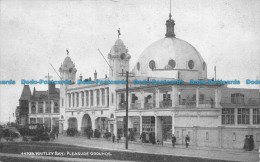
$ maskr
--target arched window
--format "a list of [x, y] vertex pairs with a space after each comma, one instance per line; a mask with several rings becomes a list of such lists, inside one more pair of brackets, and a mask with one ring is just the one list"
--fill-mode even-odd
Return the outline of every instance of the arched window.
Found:
[[153, 60], [152, 59], [149, 63], [149, 65], [150, 69], [154, 70], [156, 67], [155, 61]]
[[188, 65], [189, 69], [193, 69], [194, 67], [194, 61], [193, 60], [189, 60]]
[[175, 68], [176, 64], [176, 63], [172, 58], [170, 61], [169, 59], [168, 65], [169, 65], [173, 68]]
[[137, 65], [137, 69], [139, 72], [140, 68], [140, 63], [138, 61]]
[[203, 62], [203, 70], [207, 69], [206, 68], [206, 64], [207, 63]]

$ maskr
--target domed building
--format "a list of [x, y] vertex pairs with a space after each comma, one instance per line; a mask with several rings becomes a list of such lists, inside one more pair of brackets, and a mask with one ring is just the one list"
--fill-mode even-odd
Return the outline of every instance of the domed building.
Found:
[[198, 51], [190, 44], [185, 41], [175, 37], [174, 28], [175, 23], [171, 18], [171, 13], [169, 18], [166, 22], [166, 28], [167, 30], [164, 38], [153, 43], [145, 49], [139, 58], [132, 72], [138, 76], [157, 77], [181, 79], [181, 80], [188, 81], [192, 79], [196, 80], [207, 79], [207, 67], [205, 62]]

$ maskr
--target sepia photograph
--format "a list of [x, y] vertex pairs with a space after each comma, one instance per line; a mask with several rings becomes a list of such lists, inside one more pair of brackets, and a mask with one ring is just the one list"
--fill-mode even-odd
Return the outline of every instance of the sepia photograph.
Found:
[[136, 161], [153, 162], [260, 162], [260, 0], [59, 0], [0, 0], [0, 162], [120, 162]]

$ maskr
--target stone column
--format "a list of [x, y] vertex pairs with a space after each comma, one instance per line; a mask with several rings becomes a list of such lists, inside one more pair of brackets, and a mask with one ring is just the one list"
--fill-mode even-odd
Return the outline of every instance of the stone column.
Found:
[[196, 90], [196, 108], [200, 107], [199, 106], [199, 87], [197, 87]]
[[74, 106], [73, 107], [73, 102], [74, 100], [73, 99], [74, 93], [71, 93], [71, 107], [69, 108], [73, 108]]
[[79, 95], [79, 100], [78, 98], [79, 102], [79, 107], [82, 107], [82, 92], [80, 90], [78, 97]]
[[69, 94], [66, 94], [66, 100], [67, 104], [65, 108], [66, 109], [70, 108], [69, 107]]
[[221, 95], [220, 90], [217, 86], [215, 89], [215, 107], [218, 108], [220, 107], [220, 103]]
[[172, 107], [176, 107], [179, 106], [179, 101], [178, 90], [177, 86], [172, 86], [171, 101], [172, 99]]
[[160, 107], [160, 90], [157, 88], [155, 88], [155, 107], [158, 108]]
[[175, 134], [175, 120], [174, 113], [172, 113], [172, 134]]
[[143, 131], [142, 126], [142, 116], [140, 116], [140, 136]]
[[144, 100], [145, 94], [143, 90], [140, 91], [141, 95], [141, 109], [144, 109], [144, 103], [145, 101]]
[[50, 100], [51, 104], [51, 113], [55, 112], [54, 111], [54, 101], [52, 100]]
[[[89, 107], [91, 107], [91, 90], [89, 90], [88, 93], [88, 101], [89, 99], [88, 103], [89, 101]], [[93, 93], [94, 95], [94, 92]]]
[[249, 110], [249, 124], [252, 125], [253, 125], [253, 109], [251, 107]]
[[222, 140], [223, 131], [224, 127], [223, 126], [219, 126], [218, 129], [218, 147], [220, 148], [224, 147], [222, 145], [223, 138]]

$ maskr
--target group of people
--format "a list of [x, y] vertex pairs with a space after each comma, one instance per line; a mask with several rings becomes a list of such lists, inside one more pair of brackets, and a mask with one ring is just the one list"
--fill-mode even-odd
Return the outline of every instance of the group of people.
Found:
[[[186, 134], [185, 141], [186, 148], [188, 148], [190, 141], [190, 137], [187, 135]], [[172, 136], [172, 143], [173, 149], [175, 146], [176, 142], [176, 138], [174, 134]]]
[[244, 146], [245, 147], [243, 147], [245, 151], [252, 151], [254, 148], [254, 140], [253, 135], [246, 135], [245, 137]]

